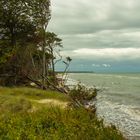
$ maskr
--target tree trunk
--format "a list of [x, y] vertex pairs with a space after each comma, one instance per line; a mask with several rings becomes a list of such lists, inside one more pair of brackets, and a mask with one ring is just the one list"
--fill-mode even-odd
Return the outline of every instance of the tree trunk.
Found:
[[[45, 76], [46, 78], [46, 49], [45, 51], [46, 43], [46, 28], [48, 27], [44, 26], [44, 24], [42, 26], [43, 32], [44, 34], [43, 35], [44, 39], [43, 37], [42, 50], [43, 55], [42, 64], [42, 84], [45, 85], [46, 83]], [[42, 86], [42, 88], [43, 88], [43, 87]]]
[[45, 50], [45, 46], [43, 44], [42, 49], [43, 56], [42, 65], [42, 76], [43, 74], [42, 79], [42, 84], [45, 85], [45, 81], [46, 71], [46, 63]]
[[50, 47], [51, 51], [51, 54], [53, 58], [51, 59], [52, 67], [53, 75], [55, 72], [55, 68], [54, 64], [55, 66], [54, 61], [54, 56], [52, 47]]

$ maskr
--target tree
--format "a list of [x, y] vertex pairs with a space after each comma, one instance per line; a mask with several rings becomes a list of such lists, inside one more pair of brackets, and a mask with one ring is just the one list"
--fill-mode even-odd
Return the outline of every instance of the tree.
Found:
[[[48, 47], [47, 49], [49, 54], [51, 55], [51, 65], [53, 74], [55, 74], [55, 65], [57, 62], [58, 61], [55, 62], [55, 60], [57, 56], [55, 55], [59, 55], [61, 57], [59, 54], [59, 51], [55, 50], [58, 48], [56, 47], [62, 47], [62, 39], [59, 38], [55, 33], [51, 32], [46, 32], [46, 43]], [[54, 76], [55, 78], [55, 75]]]
[[35, 27], [32, 23], [29, 16], [28, 15], [28, 10], [26, 6], [23, 2], [22, 0], [10, 0], [4, 1], [6, 0], [1, 0], [0, 3], [0, 49], [1, 47], [0, 52], [2, 54], [0, 58], [1, 65], [2, 69], [1, 73], [13, 75], [15, 75], [14, 77], [16, 78], [21, 68], [21, 64], [19, 59], [17, 59], [19, 55], [20, 50], [25, 50], [21, 48], [28, 46], [26, 45], [30, 43], [31, 43], [33, 38], [34, 38], [36, 28]]
[[69, 56], [65, 58], [67, 59], [64, 61], [63, 62], [66, 66], [62, 76], [62, 82], [65, 82], [61, 84], [64, 85], [67, 78], [67, 72], [69, 67], [72, 60]]
[[[56, 78], [55, 71], [55, 64], [62, 59], [62, 56], [60, 55], [58, 47], [62, 47], [62, 40], [54, 33], [47, 32], [47, 26], [51, 16], [50, 13], [50, 0], [30, 0], [32, 1], [26, 0], [1, 0], [0, 3], [0, 79], [2, 76], [2, 80], [5, 85], [16, 84], [22, 84], [29, 80], [35, 83], [44, 89], [48, 88], [49, 86], [61, 91], [54, 83], [49, 81], [49, 80], [52, 75], [54, 79]], [[66, 67], [65, 72], [67, 71], [71, 59], [68, 57], [65, 63]], [[47, 73], [50, 67], [52, 69], [52, 73]], [[42, 80], [42, 82], [39, 81]], [[1, 78], [0, 81], [1, 83]]]
[[46, 46], [46, 32], [47, 26], [51, 16], [50, 15], [50, 11], [49, 9], [50, 5], [50, 1], [48, 0], [33, 0], [28, 2], [27, 6], [29, 6], [32, 11], [30, 13], [33, 18], [33, 21], [35, 21], [37, 28], [38, 33], [41, 38], [41, 43], [40, 41], [39, 47], [43, 48], [42, 49], [42, 57], [43, 55], [42, 60], [42, 84], [45, 85], [46, 81], [45, 82], [46, 72], [46, 54], [45, 50]]
[[[35, 57], [38, 63], [39, 56], [37, 58], [35, 53], [40, 53], [40, 47], [42, 47], [42, 51], [43, 57], [41, 57], [42, 59], [42, 76], [45, 72], [45, 51], [44, 49], [46, 46], [45, 42], [46, 38], [45, 32], [50, 18], [50, 12], [49, 8], [50, 4], [49, 0], [31, 0], [33, 1], [25, 0], [1, 0], [0, 3], [0, 55], [1, 53], [0, 60], [0, 66], [2, 69], [0, 72], [1, 73], [13, 72], [11, 73], [15, 75], [21, 74], [20, 75], [25, 73], [26, 74], [34, 68], [35, 64], [34, 59]], [[32, 68], [30, 67], [31, 65], [29, 64], [32, 64]]]

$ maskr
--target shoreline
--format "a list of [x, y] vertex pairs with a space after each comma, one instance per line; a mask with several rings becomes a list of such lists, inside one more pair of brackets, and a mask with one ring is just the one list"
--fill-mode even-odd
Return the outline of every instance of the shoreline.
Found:
[[[103, 90], [102, 92], [97, 94], [97, 111], [99, 114], [99, 117], [103, 118], [107, 123], [108, 124], [110, 124], [111, 123], [116, 125], [127, 138], [132, 137], [137, 140], [137, 136], [138, 137], [140, 138], [140, 135], [136, 135], [140, 133], [138, 133], [139, 127], [136, 125], [134, 125], [138, 120], [139, 118], [140, 120], [139, 116], [137, 115], [139, 117], [137, 117], [138, 119], [135, 119], [136, 118], [132, 116], [135, 116], [134, 113], [132, 113], [129, 107], [128, 105], [124, 105], [120, 103], [116, 104], [118, 103], [111, 101], [111, 105], [105, 104], [108, 103], [108, 99], [107, 94], [104, 94]], [[104, 92], [106, 92], [110, 89], [108, 88], [104, 90], [106, 91]], [[129, 115], [132, 115], [131, 119], [128, 118]], [[109, 112], [110, 108], [112, 108], [112, 113], [110, 110]], [[104, 106], [108, 106], [104, 109], [103, 110]], [[80, 73], [79, 76], [82, 76]], [[126, 112], [123, 111], [126, 109]], [[116, 115], [116, 118], [119, 118], [117, 119], [115, 119], [115, 118]], [[122, 110], [120, 113], [120, 109]], [[121, 118], [118, 116], [122, 116]], [[73, 78], [71, 77], [70, 77], [71, 79]], [[130, 112], [128, 112], [129, 110], [130, 110]], [[112, 107], [113, 104], [113, 109]], [[108, 112], [109, 114], [106, 113]], [[124, 113], [126, 114], [121, 114]], [[135, 132], [136, 134], [133, 133]], [[106, 103], [104, 102], [106, 101]], [[132, 122], [131, 120], [132, 118]], [[99, 109], [99, 112], [98, 111]], [[107, 111], [104, 111], [105, 110]], [[129, 113], [131, 114], [128, 114]], [[107, 117], [104, 117], [105, 116]], [[128, 121], [125, 121], [126, 120]]]

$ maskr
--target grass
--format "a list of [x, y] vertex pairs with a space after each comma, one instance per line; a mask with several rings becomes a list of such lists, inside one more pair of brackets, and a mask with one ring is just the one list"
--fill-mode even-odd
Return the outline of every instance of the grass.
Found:
[[[43, 98], [58, 100], [62, 102], [68, 102], [69, 98], [63, 94], [52, 91], [44, 91], [36, 89], [28, 88], [4, 88], [0, 87], [0, 113], [1, 111], [0, 118], [0, 139], [5, 140], [123, 140], [125, 139], [119, 131], [113, 126], [104, 126], [103, 120], [99, 120], [95, 114], [90, 113], [85, 110], [81, 108], [77, 109], [65, 108], [66, 109], [56, 106], [46, 106], [32, 101], [33, 99], [38, 100], [45, 99]], [[31, 111], [34, 107], [38, 108], [37, 110]]]
[[34, 88], [21, 87], [19, 88], [8, 88], [0, 87], [0, 97], [1, 95], [4, 96], [18, 96], [26, 98], [35, 99], [45, 99], [43, 98], [56, 99], [62, 101], [68, 101], [69, 99], [69, 97], [61, 93], [56, 91], [52, 91], [50, 90], [46, 91]]

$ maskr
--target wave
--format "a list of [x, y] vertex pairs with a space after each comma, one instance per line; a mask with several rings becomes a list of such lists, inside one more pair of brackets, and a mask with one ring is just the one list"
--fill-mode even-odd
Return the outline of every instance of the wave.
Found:
[[133, 74], [106, 74], [92, 73], [75, 73], [77, 74], [73, 73], [69, 75], [81, 75], [92, 76], [90, 75], [95, 76], [107, 78], [113, 78], [113, 77], [121, 79], [124, 78], [132, 79], [136, 80], [134, 79], [140, 80], [140, 73], [139, 75]]
[[104, 119], [107, 123], [111, 123], [114, 124], [119, 127], [120, 130], [127, 136], [140, 136], [139, 131], [140, 133], [140, 107], [138, 106], [126, 105], [118, 103], [114, 103], [110, 101], [106, 101], [105, 99], [103, 100], [98, 100], [97, 105], [97, 112], [99, 116], [104, 118]]

